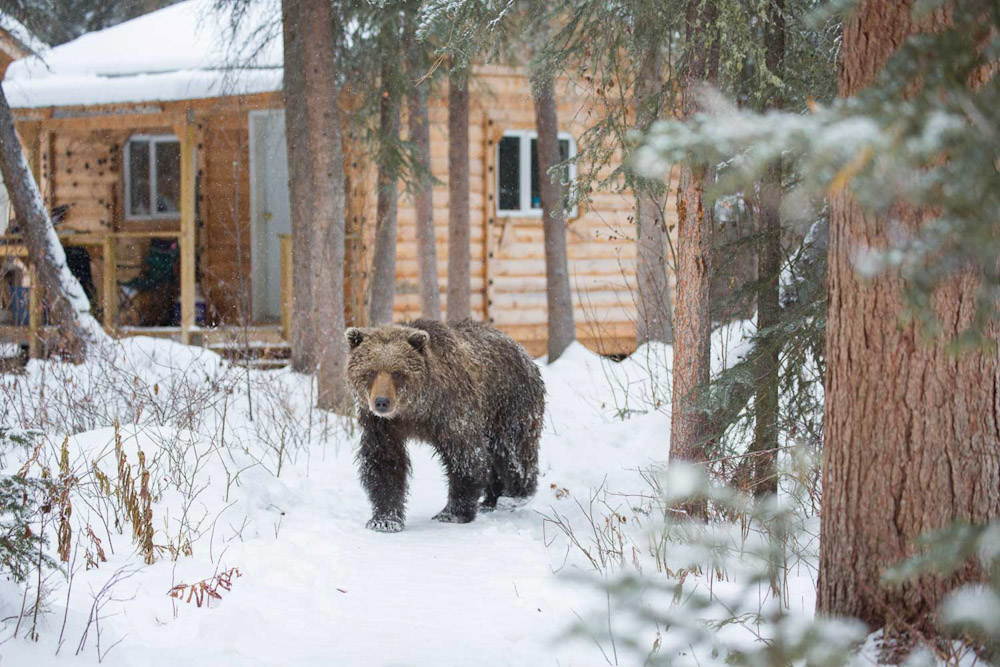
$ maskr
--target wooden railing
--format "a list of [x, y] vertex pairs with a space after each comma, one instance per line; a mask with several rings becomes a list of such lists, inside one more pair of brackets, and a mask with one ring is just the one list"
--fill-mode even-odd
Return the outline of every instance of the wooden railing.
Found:
[[[123, 331], [142, 331], [144, 327], [120, 327], [119, 322], [119, 299], [120, 241], [126, 240], [176, 239], [180, 244], [182, 235], [175, 231], [142, 231], [134, 232], [79, 233], [71, 232], [58, 234], [62, 245], [102, 247], [103, 265], [101, 287], [102, 324], [108, 333], [113, 334]], [[30, 279], [28, 326], [16, 325], [0, 328], [0, 338], [10, 338], [28, 343], [31, 357], [39, 357], [44, 330], [42, 302], [33, 270], [27, 259], [27, 250], [20, 235], [0, 235], [0, 262], [9, 257], [17, 257], [23, 260]], [[280, 235], [281, 311], [281, 336], [290, 343], [293, 281], [292, 240], [290, 235]], [[181, 302], [187, 295], [194, 304], [194, 282], [180, 280]], [[170, 329], [184, 340], [194, 323], [188, 323], [182, 317], [180, 327]], [[185, 254], [180, 254], [181, 276], [184, 275]], [[156, 328], [158, 334], [163, 336], [164, 328]], [[185, 290], [192, 290], [188, 296]]]

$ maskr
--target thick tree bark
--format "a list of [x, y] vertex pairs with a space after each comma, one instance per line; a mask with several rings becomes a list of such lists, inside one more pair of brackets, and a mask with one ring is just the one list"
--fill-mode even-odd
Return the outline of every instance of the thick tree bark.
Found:
[[33, 266], [36, 283], [31, 288], [40, 291], [43, 307], [48, 311], [50, 322], [55, 328], [55, 337], [49, 339], [50, 350], [78, 363], [85, 359], [89, 344], [103, 337], [103, 331], [90, 312], [90, 304], [81, 285], [68, 269], [65, 254], [45, 207], [37, 184], [29, 168], [16, 133], [13, 115], [2, 89], [0, 89], [0, 170], [20, 228], [23, 233], [29, 263]]
[[[914, 229], [924, 221], [922, 211], [897, 204], [885, 217], [864, 212], [845, 190], [831, 197], [826, 389], [818, 610], [823, 613], [852, 615], [886, 630], [931, 629], [932, 613], [946, 591], [979, 574], [971, 565], [950, 577], [928, 577], [897, 587], [883, 587], [879, 580], [886, 567], [914, 554], [917, 537], [957, 520], [980, 523], [1000, 515], [1000, 366], [995, 349], [957, 354], [948, 348], [948, 340], [967, 327], [973, 315], [977, 282], [972, 275], [959, 275], [935, 294], [934, 302], [943, 331], [940, 337], [930, 341], [912, 324], [901, 324], [903, 282], [889, 273], [861, 281], [851, 260], [860, 248], [887, 246], [890, 220]], [[867, 0], [845, 24], [840, 75], [840, 95], [851, 96], [869, 84], [908, 35], [916, 30], [909, 17], [913, 1], [891, 3]]]
[[[706, 386], [710, 379], [710, 342], [711, 332], [710, 299], [712, 276], [712, 246], [713, 216], [712, 205], [705, 197], [705, 187], [711, 173], [706, 165], [686, 165], [682, 166], [678, 192], [678, 257], [676, 303], [674, 314], [674, 347], [670, 457], [691, 462], [706, 461], [706, 443], [711, 431], [709, 419], [705, 413], [696, 409], [697, 392]], [[682, 74], [681, 109], [683, 117], [688, 118], [698, 110], [696, 86], [715, 80], [718, 58], [714, 27], [717, 16], [717, 8], [712, 0], [690, 0], [686, 20], [686, 65]]]
[[533, 72], [532, 77], [532, 91], [535, 109], [540, 190], [545, 251], [548, 339], [548, 363], [555, 361], [575, 339], [573, 308], [568, 269], [566, 219], [562, 184], [558, 173], [550, 173], [550, 169], [561, 161], [559, 147], [557, 109], [552, 75], [547, 72]]
[[694, 170], [684, 165], [681, 170], [678, 192], [678, 262], [676, 307], [674, 315], [674, 343], [670, 455], [672, 459], [700, 462], [706, 460], [705, 439], [710, 435], [710, 425], [707, 415], [695, 408], [698, 391], [706, 386], [710, 379], [710, 341], [711, 329], [710, 310], [712, 235], [712, 211], [705, 209], [704, 181], [706, 169], [702, 167]]
[[468, 68], [452, 65], [449, 75], [448, 123], [449, 135], [448, 161], [449, 169], [449, 222], [448, 267], [446, 313], [449, 323], [470, 317], [471, 313], [469, 178], [469, 123]]
[[282, 0], [282, 11], [284, 52], [284, 86], [286, 117], [286, 138], [289, 172], [289, 186], [292, 234], [293, 274], [294, 293], [292, 297], [291, 346], [291, 364], [294, 371], [311, 374], [316, 368], [315, 331], [313, 320], [313, 274], [310, 260], [313, 245], [311, 191], [303, 45], [299, 19], [299, 2], [295, 0]]
[[382, 48], [380, 113], [378, 182], [376, 224], [370, 285], [369, 322], [374, 327], [392, 322], [395, 288], [398, 202], [398, 175], [397, 150], [399, 142], [400, 108], [401, 101], [398, 62], [401, 55], [399, 48], [398, 30], [394, 21], [388, 21], [387, 34], [381, 41]]
[[[636, 337], [638, 345], [652, 341], [671, 343], [673, 338], [671, 305], [669, 284], [668, 235], [661, 204], [664, 189], [661, 183], [644, 179], [639, 181], [636, 195], [637, 265], [637, 311]], [[637, 88], [636, 113], [638, 131], [645, 133], [659, 116], [661, 100], [663, 57], [659, 42], [653, 42], [640, 68]]]
[[415, 207], [417, 250], [421, 312], [423, 317], [437, 320], [441, 319], [441, 308], [434, 220], [433, 215], [433, 179], [431, 170], [428, 91], [430, 82], [422, 79], [428, 72], [426, 48], [418, 42], [415, 34], [415, 18], [411, 16], [407, 26], [406, 48], [407, 52], [408, 118], [409, 138], [414, 146], [415, 177], [417, 182], [414, 203]]
[[[368, 161], [364, 159], [364, 146], [351, 122], [342, 115], [342, 128], [344, 132], [342, 141], [345, 170], [345, 263], [344, 267], [345, 283], [345, 320], [348, 327], [365, 327], [368, 321], [367, 298], [367, 280], [370, 263], [365, 231], [370, 218], [366, 214], [367, 209], [369, 176]], [[361, 96], [354, 94], [349, 80], [340, 94], [342, 100], [357, 100]], [[349, 102], [340, 109], [348, 116], [358, 111]]]
[[318, 381], [318, 407], [346, 413], [350, 406], [345, 377], [346, 354], [344, 296], [345, 214], [344, 168], [338, 93], [334, 54], [334, 26], [331, 6], [328, 0], [300, 0], [299, 5], [302, 40], [309, 157], [312, 191], [310, 202], [314, 211], [313, 246], [310, 260], [314, 268], [313, 299], [314, 305], [313, 320], [315, 332]]
[[[754, 441], [750, 448], [752, 473], [750, 484], [756, 496], [777, 493], [777, 474], [775, 465], [778, 442], [779, 377], [780, 350], [772, 333], [763, 335], [759, 343], [759, 355], [756, 361], [754, 413]], [[780, 324], [779, 281], [782, 259], [780, 213], [782, 194], [782, 164], [780, 158], [768, 168], [760, 184], [759, 209], [757, 309], [757, 331], [766, 331]], [[784, 0], [773, 0], [768, 4], [765, 31], [765, 58], [767, 67], [772, 76], [783, 78], [785, 42]], [[779, 90], [773, 90], [768, 96], [766, 107], [772, 109], [781, 107], [781, 96]]]

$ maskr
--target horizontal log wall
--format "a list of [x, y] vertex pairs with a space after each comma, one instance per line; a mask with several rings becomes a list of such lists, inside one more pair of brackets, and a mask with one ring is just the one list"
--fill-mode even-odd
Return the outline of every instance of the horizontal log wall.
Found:
[[[535, 119], [528, 81], [523, 75], [505, 68], [478, 68], [470, 84], [470, 173], [472, 309], [475, 317], [487, 319], [525, 344], [533, 354], [544, 354], [547, 332], [545, 264], [541, 217], [498, 217], [495, 213], [495, 144], [506, 130], [534, 130]], [[634, 348], [636, 311], [634, 299], [635, 257], [632, 196], [598, 191], [568, 224], [568, 255], [578, 337], [586, 346], [603, 353], [628, 353]], [[446, 311], [448, 179], [447, 146], [447, 86], [439, 86], [430, 102], [432, 173], [439, 182], [433, 192], [440, 293]], [[412, 198], [405, 194], [400, 202], [395, 318], [399, 321], [419, 317], [419, 278], [416, 260], [415, 215]], [[566, 85], [559, 90], [560, 131], [569, 132], [578, 142], [587, 128], [584, 95]], [[668, 225], [676, 222], [674, 214], [668, 212]], [[367, 217], [374, 217], [373, 203]]]

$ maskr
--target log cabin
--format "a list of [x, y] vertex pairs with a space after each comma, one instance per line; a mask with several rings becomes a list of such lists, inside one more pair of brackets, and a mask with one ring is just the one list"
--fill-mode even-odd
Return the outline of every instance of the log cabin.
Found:
[[[49, 207], [64, 212], [58, 230], [65, 246], [85, 247], [93, 279], [95, 307], [110, 333], [170, 336], [187, 343], [223, 346], [246, 333], [260, 346], [287, 346], [291, 297], [291, 233], [285, 145], [279, 3], [263, 0], [234, 37], [227, 16], [209, 0], [188, 0], [51, 49], [43, 60], [31, 57], [14, 62], [3, 82], [27, 156]], [[546, 339], [545, 265], [534, 144], [534, 113], [525, 72], [515, 66], [479, 65], [470, 75], [470, 242], [473, 314], [511, 334], [534, 354], [544, 354]], [[635, 349], [635, 254], [632, 195], [599, 191], [572, 211], [566, 226], [578, 340], [603, 354], [625, 354]], [[363, 325], [368, 255], [375, 216], [374, 169], [357, 142], [345, 140], [346, 190], [348, 195], [346, 296], [348, 321]], [[430, 99], [432, 172], [437, 181], [433, 195], [440, 287], [444, 309], [447, 279], [447, 86], [437, 86]], [[394, 320], [401, 321], [420, 316], [413, 198], [400, 189]], [[593, 109], [582, 86], [562, 80], [557, 92], [563, 153], [574, 157]], [[153, 249], [175, 252], [178, 293], [159, 306], [138, 306], [127, 286], [148, 282]], [[12, 254], [17, 240], [9, 237], [0, 251]], [[28, 333], [35, 350], [39, 336]]]

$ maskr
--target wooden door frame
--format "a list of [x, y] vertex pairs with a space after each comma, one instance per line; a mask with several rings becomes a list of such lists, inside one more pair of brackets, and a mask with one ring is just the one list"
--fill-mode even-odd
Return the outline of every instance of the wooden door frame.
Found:
[[250, 257], [251, 313], [253, 321], [259, 321], [266, 302], [266, 283], [260, 283], [261, 276], [266, 279], [266, 275], [260, 276], [257, 271], [266, 271], [266, 250], [266, 245], [262, 241], [258, 218], [258, 183], [256, 167], [256, 145], [255, 120], [286, 113], [282, 108], [248, 110], [248, 143], [249, 165], [250, 202]]

